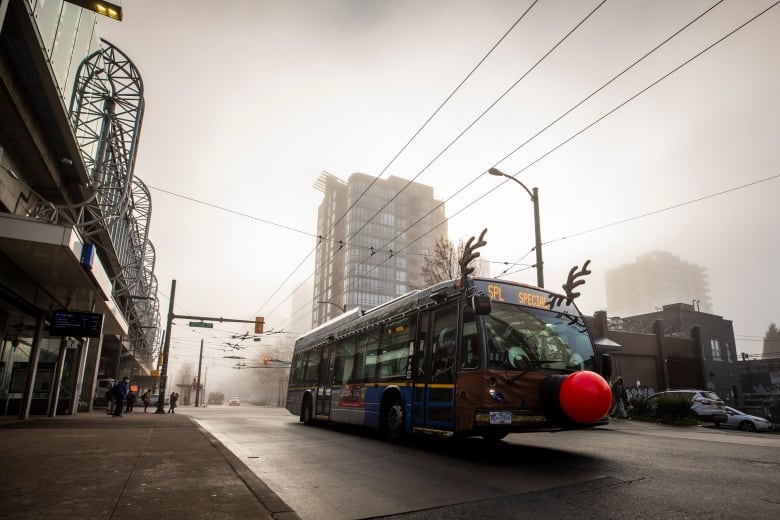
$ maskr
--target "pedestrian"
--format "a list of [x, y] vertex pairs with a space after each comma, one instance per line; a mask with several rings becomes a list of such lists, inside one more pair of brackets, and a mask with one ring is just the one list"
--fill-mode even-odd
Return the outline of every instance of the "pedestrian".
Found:
[[115, 384], [112, 380], [108, 388], [105, 393], [106, 407], [107, 411], [107, 415], [112, 415], [114, 408], [114, 388]]
[[113, 415], [113, 417], [122, 417], [125, 401], [127, 398], [129, 391], [129, 377], [125, 376], [122, 381], [116, 384], [114, 390], [114, 397], [115, 405]]
[[147, 390], [142, 396], [142, 401], [144, 405], [144, 413], [147, 413], [147, 409], [150, 404], [151, 400], [151, 395], [150, 390]]
[[172, 392], [170, 398], [169, 408], [168, 413], [175, 413], [175, 410], [179, 396], [178, 392]]
[[612, 405], [610, 411], [610, 416], [613, 417], [628, 418], [627, 409], [627, 402], [628, 400], [627, 393], [624, 386], [624, 381], [622, 377], [618, 377], [612, 384]]
[[135, 401], [137, 400], [137, 392], [131, 389], [128, 393], [127, 397], [126, 406], [125, 412], [128, 413], [132, 412], [134, 408]]

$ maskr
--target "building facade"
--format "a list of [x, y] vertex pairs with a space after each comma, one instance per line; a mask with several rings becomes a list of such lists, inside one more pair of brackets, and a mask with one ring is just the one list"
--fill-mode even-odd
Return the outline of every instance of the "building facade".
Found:
[[447, 227], [443, 203], [435, 199], [432, 187], [391, 176], [384, 180], [360, 173], [353, 173], [346, 182], [328, 173], [323, 173], [315, 185], [324, 195], [318, 211], [316, 265], [312, 314], [314, 327], [354, 307], [371, 308], [409, 291], [423, 287], [422, 268], [425, 254], [433, 252], [436, 239], [447, 237]]
[[1, 0], [0, 11], [0, 414], [27, 417], [31, 414], [71, 414], [92, 408], [98, 380], [149, 374], [160, 340], [160, 321], [154, 248], [148, 237], [151, 212], [149, 191], [133, 170], [144, 106], [142, 80], [135, 66], [120, 50], [99, 38], [97, 14], [67, 1]]
[[707, 273], [704, 268], [684, 261], [669, 253], [661, 251], [654, 251], [636, 258], [636, 262], [608, 270], [605, 275], [607, 306], [612, 316], [628, 316], [647, 313], [660, 308], [669, 302], [691, 302], [698, 310], [706, 313], [712, 311]]
[[606, 312], [597, 312], [588, 323], [597, 345], [597, 351], [605, 338], [618, 347], [608, 351], [612, 359], [613, 377], [623, 376], [628, 386], [637, 384], [659, 391], [673, 389], [697, 388], [714, 391], [730, 405], [742, 404], [741, 379], [743, 368], [737, 357], [732, 322], [716, 315], [698, 311], [690, 304], [678, 303], [664, 306], [659, 311], [622, 318], [608, 318]]

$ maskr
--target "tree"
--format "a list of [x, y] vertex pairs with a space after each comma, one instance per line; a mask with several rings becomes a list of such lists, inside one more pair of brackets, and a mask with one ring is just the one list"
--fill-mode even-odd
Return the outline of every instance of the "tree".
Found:
[[187, 384], [191, 383], [193, 378], [195, 375], [194, 363], [190, 362], [185, 362], [180, 368], [177, 373], [178, 377], [179, 384]]
[[[424, 258], [422, 270], [422, 277], [423, 281], [426, 286], [432, 285], [440, 282], [454, 279], [461, 276], [459, 262], [464, 252], [465, 245], [463, 240], [459, 240], [457, 247], [449, 240], [445, 238], [438, 238], [435, 243], [433, 254], [429, 255]], [[476, 270], [472, 273], [476, 276], [481, 275], [483, 270], [481, 263], [477, 258], [468, 265]]]
[[253, 361], [253, 365], [257, 367], [257, 384], [255, 388], [257, 395], [257, 401], [262, 404], [269, 404], [281, 407], [285, 405], [286, 391], [289, 375], [289, 369], [289, 361], [292, 357], [293, 343], [280, 339], [280, 343], [274, 346], [269, 346], [264, 349], [260, 358]]

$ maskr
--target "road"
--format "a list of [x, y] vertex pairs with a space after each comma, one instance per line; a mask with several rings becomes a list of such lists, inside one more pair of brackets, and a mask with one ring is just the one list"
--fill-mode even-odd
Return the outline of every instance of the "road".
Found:
[[780, 518], [780, 435], [718, 430], [704, 427], [675, 427], [623, 420], [594, 430], [551, 433], [513, 434], [494, 446], [478, 438], [452, 442], [420, 437], [400, 445], [388, 443], [362, 430], [304, 426], [284, 409], [243, 405], [239, 407], [180, 408], [225, 445], [305, 520], [324, 520], [374, 518], [413, 519], [453, 519], [542, 517], [687, 519], [692, 518]]

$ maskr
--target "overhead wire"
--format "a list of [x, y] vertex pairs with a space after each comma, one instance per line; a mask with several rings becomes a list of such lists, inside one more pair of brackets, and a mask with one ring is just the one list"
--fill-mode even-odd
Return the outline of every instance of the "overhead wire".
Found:
[[[709, 50], [713, 47], [732, 35], [756, 19], [764, 14], [771, 9], [776, 6], [778, 2], [776, 2], [746, 22], [741, 25], [718, 40], [703, 50], [686, 61], [645, 88], [636, 93], [635, 95], [629, 98], [622, 103], [611, 110], [587, 126], [568, 138], [566, 140], [547, 152], [543, 155], [519, 171], [514, 175], [515, 177], [550, 154], [575, 138], [582, 133], [590, 128], [622, 107], [634, 99], [654, 86], [668, 77], [672, 74], [680, 69]], [[641, 218], [642, 216], [637, 216], [623, 221], [614, 223], [590, 230], [586, 230], [580, 233], [571, 236], [577, 236], [581, 234], [594, 231], [598, 229], [603, 229], [604, 227], [608, 227], [612, 225], [617, 225], [618, 223], [625, 222], [636, 219], [637, 218]], [[643, 216], [648, 216], [664, 210], [673, 209], [680, 206], [677, 205], [671, 207], [644, 215]], [[581, 104], [598, 91], [598, 90], [587, 98], [561, 116], [563, 117], [569, 112]], [[555, 121], [533, 136], [534, 137], [551, 126], [561, 118], [558, 118]], [[717, 2], [706, 11], [697, 17], [697, 19], [720, 3], [722, 2]], [[476, 200], [471, 203], [457, 212], [456, 215], [464, 210], [472, 205], [476, 202]], [[515, 149], [512, 153], [513, 153], [526, 144], [531, 140], [525, 142], [519, 147]], [[480, 199], [482, 198], [496, 189], [497, 187], [488, 192], [481, 196]], [[630, 68], [650, 54], [649, 52], [642, 58], [636, 62]], [[599, 90], [603, 88], [608, 84], [615, 80], [617, 78], [613, 78], [612, 80], [600, 88]], [[669, 41], [674, 35], [663, 42]], [[625, 70], [618, 75], [618, 76], [624, 74]], [[452, 196], [460, 193], [461, 189]], [[555, 241], [549, 241], [544, 243], [551, 243]], [[396, 251], [396, 253], [401, 253], [404, 251]], [[675, 34], [675, 35], [680, 33], [682, 29]], [[687, 203], [692, 203], [696, 201], [690, 201]], [[449, 197], [447, 201], [451, 199], [453, 197]], [[692, 20], [686, 27], [692, 23]], [[656, 49], [661, 46], [660, 45], [656, 47]], [[732, 189], [722, 193], [726, 193]], [[714, 194], [710, 196], [714, 196], [718, 194]], [[508, 178], [507, 180], [503, 182], [508, 182]], [[467, 187], [471, 182], [465, 186]], [[555, 240], [561, 240], [560, 238]], [[699, 200], [704, 200], [702, 199], [696, 199]], [[761, 182], [760, 180], [756, 182]], [[419, 221], [415, 223], [416, 225]], [[455, 215], [452, 215], [450, 218]], [[735, 189], [739, 188], [734, 188]]]
[[[402, 147], [391, 159], [388, 163], [366, 188], [329, 229], [326, 235], [332, 232], [336, 227], [346, 216], [358, 202], [408, 147], [427, 126], [430, 122], [443, 108], [493, 52], [525, 17], [538, 0], [534, 0], [529, 6], [520, 16], [504, 33], [491, 48], [459, 83], [446, 97], [433, 112], [407, 141]], [[315, 246], [261, 305], [255, 313], [256, 314], [260, 313], [269, 302], [301, 267], [316, 250], [316, 244]], [[327, 239], [327, 236], [318, 236], [319, 239]], [[271, 311], [271, 315], [278, 307], [278, 306]], [[376, 213], [371, 219], [376, 218]]]
[[[547, 151], [511, 176], [516, 178], [518, 175], [556, 151], [615, 112], [682, 68], [746, 26], [764, 14], [777, 5], [780, 1], [773, 4], [714, 42], [650, 84], [625, 100], [610, 110]], [[474, 199], [446, 219], [449, 220], [461, 213], [509, 181], [506, 179], [478, 197]], [[406, 232], [455, 196], [463, 191], [485, 173], [484, 172], [446, 199], [437, 207], [414, 223], [403, 232]], [[434, 227], [406, 246], [407, 247], [435, 229]], [[512, 152], [516, 151], [519, 147]]]
[[[447, 151], [521, 82], [571, 36], [605, 4], [607, 0], [602, 0], [596, 6], [559, 40], [497, 98], [473, 120], [453, 139], [421, 170], [411, 179], [370, 218], [355, 232], [348, 238], [347, 242], [353, 238], [375, 218], [396, 198], [431, 166], [437, 160]], [[442, 202], [423, 217], [419, 219], [405, 230], [376, 250], [394, 253], [403, 253], [411, 243], [397, 251], [385, 250], [390, 244], [439, 208], [445, 203]], [[418, 241], [438, 227], [436, 226], [416, 239], [412, 243]], [[274, 308], [272, 312], [279, 308], [286, 298]], [[314, 272], [307, 280], [316, 274], [317, 265]], [[371, 272], [384, 263], [375, 266]], [[528, 10], [521, 17], [521, 19], [527, 14]], [[372, 257], [375, 249], [372, 247]], [[499, 42], [505, 38], [506, 33]], [[351, 287], [354, 281], [347, 288]]]
[[[772, 4], [768, 7], [724, 35], [676, 67], [634, 94], [592, 122], [570, 136], [562, 142], [552, 148], [524, 167], [512, 177], [515, 177], [543, 159], [583, 133], [608, 117], [621, 108], [687, 65], [763, 15], [776, 6], [780, 1]], [[480, 200], [497, 189], [510, 180], [507, 179], [468, 204], [449, 217], [448, 220], [467, 209]], [[439, 226], [435, 226], [407, 245], [408, 247]], [[709, 8], [703, 13], [695, 18], [694, 21], [698, 20], [704, 14], [705, 14], [721, 2], [719, 2]], [[422, 221], [426, 217], [424, 216], [407, 228], [404, 232], [408, 232], [412, 227]], [[462, 188], [440, 204], [442, 205], [466, 188]], [[632, 67], [646, 57], [646, 56], [636, 62]], [[392, 242], [392, 240], [387, 242], [383, 247]], [[434, 211], [439, 208], [434, 208], [428, 215]], [[690, 27], [690, 23], [683, 27]], [[726, 193], [734, 189], [724, 191]], [[378, 268], [380, 264], [373, 267]], [[775, 177], [771, 177], [766, 180], [768, 180]], [[467, 186], [475, 181], [470, 182]], [[679, 30], [675, 34], [679, 34]], [[403, 252], [402, 248], [399, 252]]]

